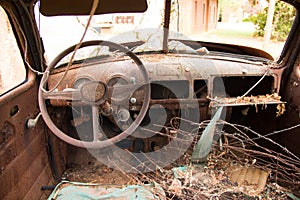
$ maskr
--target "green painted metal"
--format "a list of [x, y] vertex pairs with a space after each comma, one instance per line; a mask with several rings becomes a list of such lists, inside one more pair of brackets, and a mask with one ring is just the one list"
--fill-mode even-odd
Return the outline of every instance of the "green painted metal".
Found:
[[208, 125], [203, 132], [197, 144], [196, 145], [191, 158], [191, 161], [195, 163], [201, 162], [205, 162], [206, 160], [206, 158], [211, 150], [212, 146], [213, 138], [217, 126], [217, 122], [220, 118], [222, 113], [223, 107], [219, 107], [212, 119]]
[[74, 182], [63, 181], [58, 184], [54, 190], [48, 198], [48, 200], [68, 200], [72, 199], [81, 200], [115, 200], [119, 199], [126, 200], [134, 200], [155, 199], [159, 200], [161, 199], [165, 199], [165, 194], [162, 188], [158, 184], [152, 183], [154, 184], [138, 185], [130, 185], [126, 186], [114, 185], [94, 184]]

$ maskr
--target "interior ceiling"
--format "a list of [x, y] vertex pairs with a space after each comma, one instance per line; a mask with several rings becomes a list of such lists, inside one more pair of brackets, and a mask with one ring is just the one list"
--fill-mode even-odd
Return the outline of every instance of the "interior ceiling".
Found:
[[[70, 15], [89, 15], [93, 4], [93, 0], [40, 0], [40, 10], [43, 15], [47, 16]], [[99, 4], [95, 14], [117, 13], [126, 12], [143, 12], [147, 10], [147, 0], [99, 0]]]

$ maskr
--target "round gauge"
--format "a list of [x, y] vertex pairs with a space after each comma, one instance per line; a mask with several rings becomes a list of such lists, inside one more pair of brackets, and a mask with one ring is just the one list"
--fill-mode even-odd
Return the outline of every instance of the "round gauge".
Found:
[[[119, 76], [115, 76], [110, 79], [109, 80], [107, 83], [108, 87], [114, 87], [112, 88], [119, 87], [123, 87], [129, 84], [129, 81], [123, 77]], [[123, 93], [117, 92], [119, 93], [115, 92], [115, 94], [113, 90], [112, 91], [112, 95], [111, 99], [114, 101], [122, 101], [128, 99], [130, 97], [130, 93], [126, 90], [124, 90], [128, 92], [121, 92]]]
[[76, 80], [73, 85], [73, 88], [78, 89], [80, 89], [81, 86], [86, 83], [92, 81], [88, 78], [80, 78]]

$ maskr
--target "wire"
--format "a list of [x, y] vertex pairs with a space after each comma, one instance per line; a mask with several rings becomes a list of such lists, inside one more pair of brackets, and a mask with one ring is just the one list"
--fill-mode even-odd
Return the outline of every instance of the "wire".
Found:
[[[263, 136], [266, 137], [267, 137], [277, 134], [291, 130], [295, 129], [299, 127], [300, 127], [300, 124], [298, 124], [296, 125], [291, 127], [276, 131], [271, 132], [273, 133], [269, 133], [265, 135]], [[252, 140], [260, 139], [262, 137], [255, 137], [257, 138], [252, 138]]]
[[[240, 132], [243, 133], [243, 131], [242, 131], [238, 128], [236, 127], [240, 127], [251, 132], [256, 135], [260, 138], [262, 138], [274, 144], [275, 145], [276, 145], [289, 154], [295, 158], [299, 161], [300, 161], [300, 158], [290, 151], [285, 147], [269, 138], [264, 135], [262, 135], [255, 131], [245, 126], [238, 124], [234, 124], [224, 121], [222, 121], [223, 124], [228, 125]], [[277, 133], [282, 132], [288, 130], [289, 130], [289, 129], [285, 129], [287, 130], [277, 131]], [[295, 128], [296, 127], [291, 127], [290, 129]], [[253, 139], [249, 139], [247, 140], [251, 140]]]
[[[28, 44], [27, 38], [26, 38], [25, 34], [22, 29], [18, 29], [20, 32], [23, 38], [25, 47], [24, 48], [24, 61], [26, 65], [27, 65], [30, 70], [39, 75], [43, 75], [44, 73], [45, 72], [41, 72], [37, 70], [36, 70], [31, 66], [27, 60]], [[12, 16], [18, 27], [22, 27], [21, 26], [18, 21], [13, 14]]]
[[248, 95], [249, 93], [250, 92], [263, 80], [269, 71], [270, 69], [270, 67], [269, 67], [261, 78], [248, 90], [245, 94], [238, 98], [242, 98]]
[[[83, 41], [89, 27], [91, 22], [91, 20], [93, 16], [94, 15], [99, 3], [99, 0], [94, 0], [93, 3], [89, 18], [87, 23], [83, 34], [78, 44], [76, 45], [72, 55], [69, 61], [67, 67], [66, 65], [66, 69], [64, 73], [60, 79], [56, 84], [51, 90], [47, 91], [43, 88], [41, 89], [46, 93], [50, 93], [54, 91], [60, 84], [62, 81], [66, 76], [68, 72], [70, 67], [72, 64], [77, 51], [80, 47]], [[45, 80], [45, 83], [48, 80], [49, 74], [49, 70], [48, 72], [48, 76]]]
[[227, 103], [233, 103], [237, 100], [235, 99], [239, 100], [237, 99], [242, 99], [246, 96], [261, 82], [266, 76], [268, 74], [271, 67], [270, 65], [268, 68], [261, 78], [246, 92], [241, 96], [237, 97], [238, 98], [231, 100], [233, 101], [226, 102], [223, 100], [219, 100], [208, 97], [206, 98], [213, 102], [216, 102], [220, 104]]

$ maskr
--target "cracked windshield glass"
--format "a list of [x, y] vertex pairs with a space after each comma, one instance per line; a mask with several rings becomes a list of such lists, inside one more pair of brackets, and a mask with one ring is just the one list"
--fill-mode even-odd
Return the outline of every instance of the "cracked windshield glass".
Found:
[[[169, 37], [168, 50], [192, 52], [196, 49], [191, 49], [178, 41], [171, 39], [186, 39], [216, 43], [232, 44], [251, 47], [263, 50], [272, 56], [274, 60], [278, 59], [295, 17], [296, 13], [293, 7], [283, 2], [272, 0], [268, 1], [264, 0], [213, 0], [209, 1], [197, 0], [192, 1], [172, 0], [171, 5], [170, 25], [168, 31]], [[135, 52], [155, 51], [163, 49], [164, 11], [165, 6], [163, 0], [152, 0], [148, 2], [148, 8], [146, 12], [142, 13], [125, 13], [94, 15], [86, 34], [83, 40], [107, 40], [119, 43], [124, 43], [136, 41], [142, 41], [143, 43], [131, 50]], [[46, 57], [50, 63], [56, 56], [67, 47], [78, 43], [82, 36], [88, 21], [89, 16], [56, 16], [48, 17], [44, 16], [38, 12], [39, 4], [36, 5], [36, 17], [38, 21], [38, 27], [44, 43]], [[105, 49], [98, 50], [93, 49], [86, 53], [87, 49], [77, 54], [77, 58], [91, 57], [91, 51], [95, 54], [105, 54]], [[205, 47], [199, 45], [200, 51], [206, 52]]]

